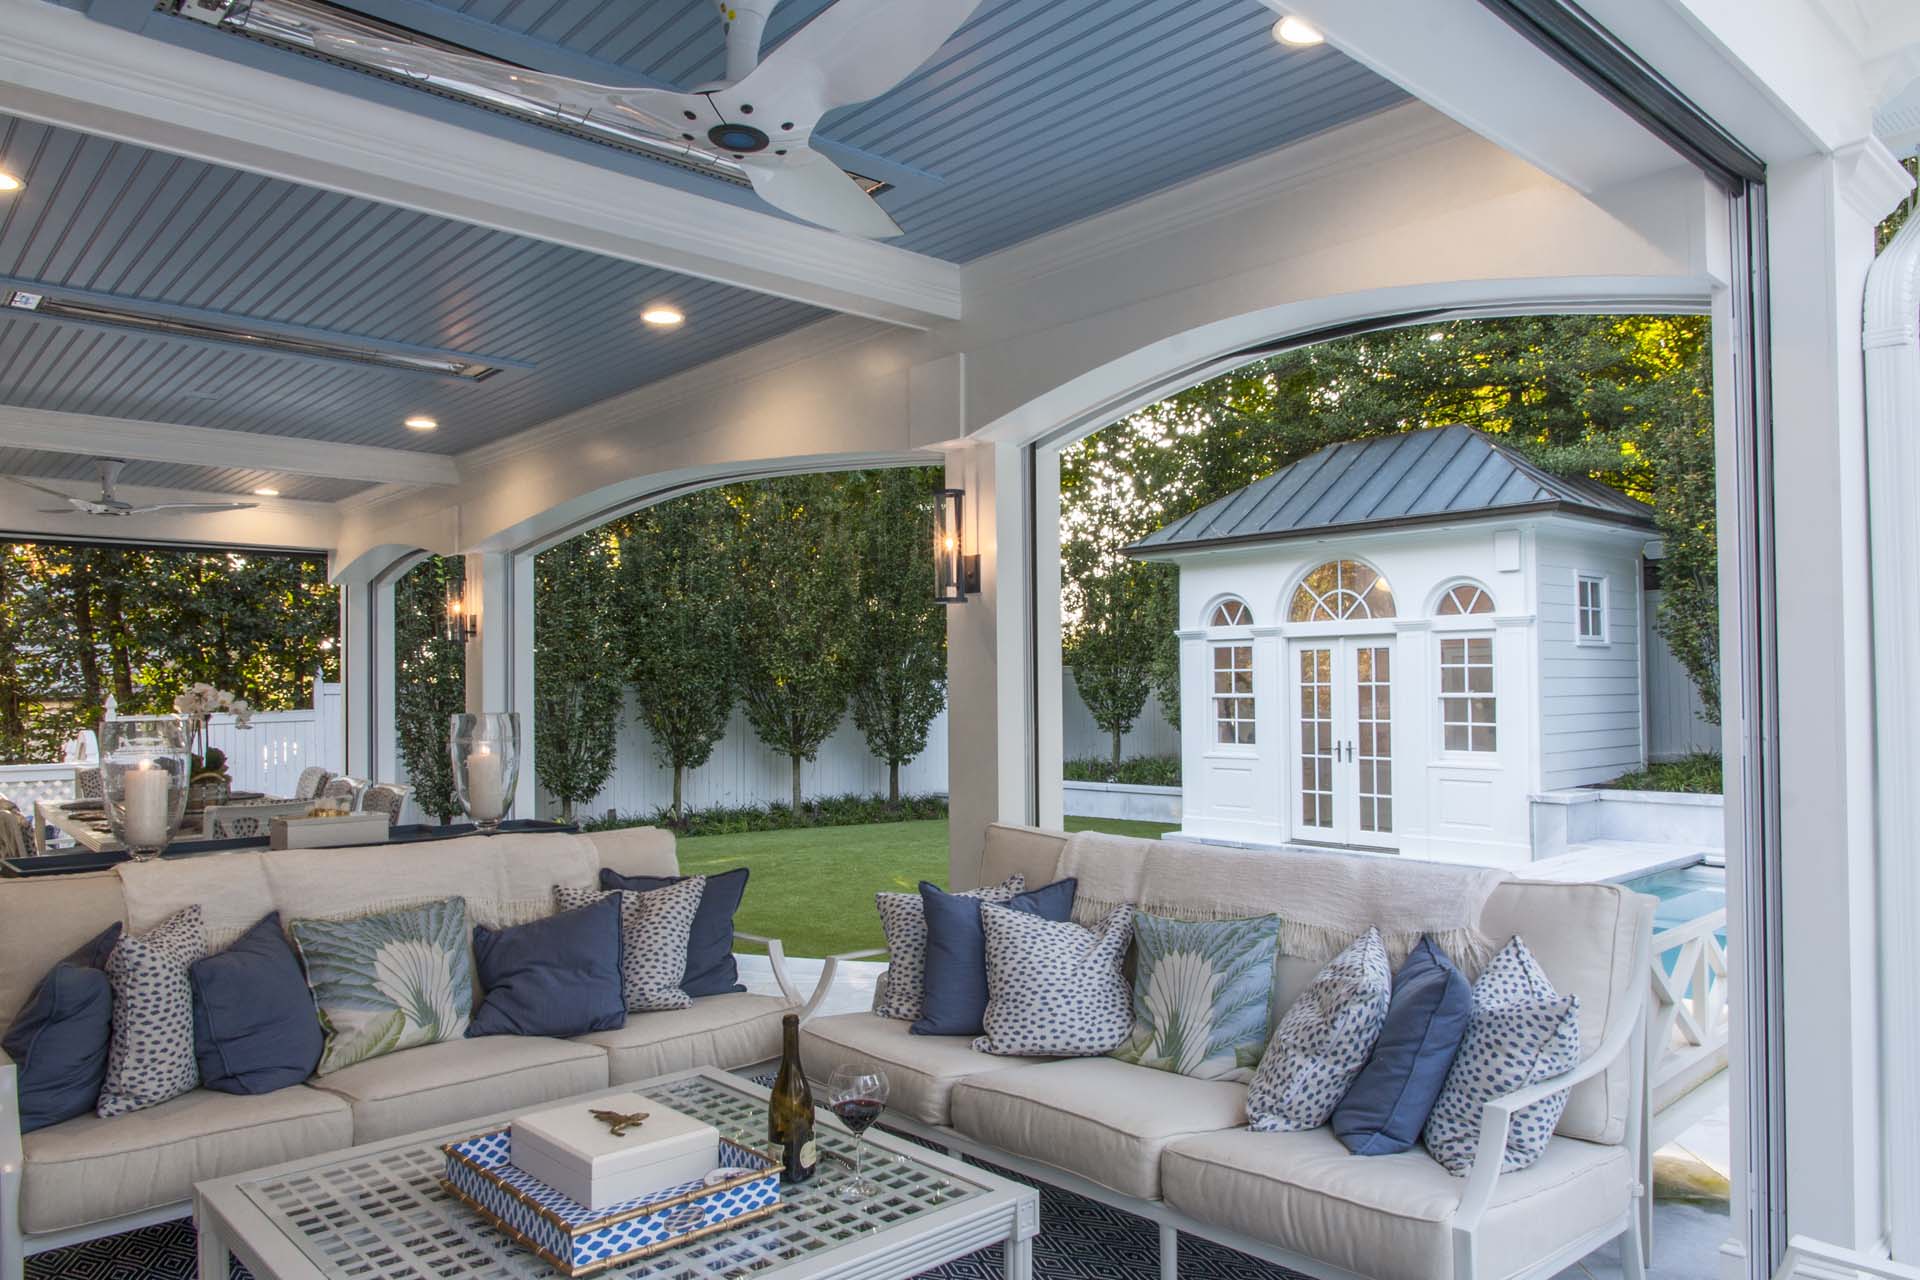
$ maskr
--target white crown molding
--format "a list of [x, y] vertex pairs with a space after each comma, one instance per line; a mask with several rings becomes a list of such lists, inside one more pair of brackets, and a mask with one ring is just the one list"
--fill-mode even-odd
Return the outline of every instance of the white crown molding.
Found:
[[228, 469], [245, 468], [338, 479], [426, 486], [454, 485], [461, 478], [457, 462], [443, 455], [158, 422], [83, 415], [0, 405], [0, 446], [68, 454], [173, 463]]
[[1887, 147], [1878, 139], [1872, 136], [1836, 151], [1835, 160], [1842, 198], [1857, 217], [1871, 224], [1880, 223], [1913, 189], [1913, 180]]
[[1010, 282], [1026, 282], [1152, 241], [1345, 173], [1389, 164], [1394, 158], [1471, 134], [1452, 120], [1418, 103], [1409, 103], [1103, 212], [979, 259], [965, 269], [970, 290]]
[[74, 129], [661, 268], [909, 327], [923, 327], [961, 315], [960, 269], [952, 263], [708, 198], [114, 27], [41, 0], [0, 0], [0, 110]]

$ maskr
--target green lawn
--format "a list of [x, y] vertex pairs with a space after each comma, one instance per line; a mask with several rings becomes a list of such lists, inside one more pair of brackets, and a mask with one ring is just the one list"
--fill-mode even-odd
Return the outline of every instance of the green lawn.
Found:
[[[705, 874], [746, 866], [751, 872], [745, 899], [735, 921], [741, 930], [782, 938], [790, 955], [819, 956], [885, 945], [872, 895], [882, 890], [914, 891], [920, 879], [946, 884], [949, 830], [945, 820], [935, 820], [693, 837], [679, 841], [678, 852], [683, 874]], [[1173, 828], [1161, 824], [1093, 819], [1068, 819], [1066, 828], [1153, 837]]]

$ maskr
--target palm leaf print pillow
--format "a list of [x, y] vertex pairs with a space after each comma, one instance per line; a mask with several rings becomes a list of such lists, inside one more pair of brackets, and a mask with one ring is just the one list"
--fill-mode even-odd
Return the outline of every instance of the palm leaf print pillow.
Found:
[[1270, 1035], [1279, 917], [1272, 915], [1246, 919], [1190, 922], [1137, 913], [1134, 918], [1136, 973], [1133, 989], [1133, 1027], [1130, 1038], [1111, 1055], [1135, 1064], [1197, 1078], [1247, 1082], [1252, 1076]]
[[463, 1037], [474, 1003], [470, 940], [465, 901], [458, 897], [344, 920], [296, 920], [290, 925], [326, 1035], [325, 1047], [316, 1074], [323, 1075], [394, 1051]]

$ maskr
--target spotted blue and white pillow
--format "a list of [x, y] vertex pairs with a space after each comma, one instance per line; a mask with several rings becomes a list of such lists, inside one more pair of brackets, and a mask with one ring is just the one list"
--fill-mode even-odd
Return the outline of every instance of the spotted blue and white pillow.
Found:
[[124, 934], [105, 963], [113, 994], [112, 1026], [106, 1075], [95, 1110], [104, 1119], [153, 1106], [197, 1088], [200, 1079], [194, 1047], [190, 966], [208, 954], [201, 908], [192, 904], [144, 934]]
[[1127, 1040], [1133, 1025], [1131, 988], [1122, 968], [1132, 936], [1133, 904], [1118, 906], [1095, 931], [1069, 921], [1059, 922], [992, 904], [982, 904], [989, 1000], [981, 1023], [985, 1034], [972, 1041], [975, 1051], [1012, 1056], [1072, 1057], [1108, 1054]]
[[[1422, 1136], [1429, 1153], [1454, 1176], [1465, 1176], [1473, 1164], [1484, 1103], [1573, 1069], [1580, 1062], [1579, 997], [1560, 996], [1519, 936], [1513, 937], [1474, 983], [1470, 1023]], [[1517, 1112], [1512, 1118], [1502, 1164], [1503, 1173], [1527, 1168], [1544, 1154], [1571, 1092], [1563, 1089]]]
[[621, 970], [623, 999], [629, 1012], [687, 1009], [693, 1000], [683, 987], [692, 927], [704, 893], [707, 877], [695, 875], [654, 890], [638, 891], [553, 886], [556, 910], [566, 911], [592, 905], [612, 893], [621, 894], [622, 946]]
[[[922, 896], [918, 893], [882, 892], [875, 895], [889, 954], [889, 966], [879, 981], [872, 1012], [882, 1017], [915, 1022], [923, 1016], [925, 958], [927, 934]], [[983, 903], [1006, 903], [1025, 890], [1024, 876], [1016, 873], [1000, 884], [966, 891], [956, 896], [980, 899]]]
[[1247, 1106], [1251, 1129], [1264, 1132], [1305, 1131], [1324, 1126], [1371, 1056], [1386, 1017], [1391, 995], [1392, 971], [1379, 930], [1371, 928], [1324, 967], [1307, 990], [1297, 998], [1274, 1031], [1249, 1087]]

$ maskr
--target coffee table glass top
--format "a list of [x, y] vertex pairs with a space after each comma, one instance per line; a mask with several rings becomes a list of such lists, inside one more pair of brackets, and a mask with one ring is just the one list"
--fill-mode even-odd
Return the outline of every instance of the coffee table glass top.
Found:
[[[485, 1128], [460, 1130], [362, 1155], [343, 1152], [339, 1160], [240, 1185], [246, 1197], [324, 1273], [361, 1280], [464, 1280], [469, 1277], [551, 1279], [555, 1271], [442, 1189], [445, 1156], [440, 1144]], [[703, 1280], [753, 1275], [839, 1247], [877, 1240], [883, 1233], [987, 1193], [990, 1186], [921, 1162], [912, 1143], [873, 1129], [865, 1169], [881, 1193], [857, 1205], [842, 1204], [833, 1193], [851, 1174], [852, 1138], [822, 1109], [816, 1124], [823, 1160], [816, 1178], [801, 1187], [782, 1186], [782, 1204], [771, 1216], [599, 1273], [608, 1276]], [[714, 1125], [722, 1136], [764, 1147], [766, 1091], [722, 1076], [694, 1075], [635, 1086], [653, 1098]]]

